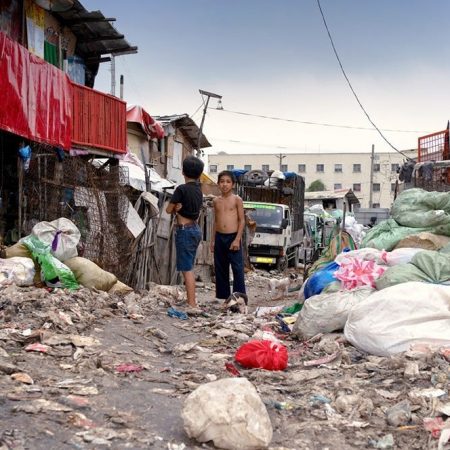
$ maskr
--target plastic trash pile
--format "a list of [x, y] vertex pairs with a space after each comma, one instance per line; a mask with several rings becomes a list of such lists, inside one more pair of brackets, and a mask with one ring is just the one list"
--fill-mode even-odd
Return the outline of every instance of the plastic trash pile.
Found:
[[[3, 286], [0, 290], [0, 394], [3, 398], [1, 439], [11, 448], [61, 448], [67, 443], [76, 448], [164, 448], [181, 450], [196, 447], [296, 449], [317, 448], [397, 448], [422, 449], [445, 438], [449, 408], [448, 397], [449, 351], [421, 346], [393, 357], [372, 356], [343, 341], [341, 334], [316, 335], [300, 342], [291, 330], [301, 313], [312, 305], [313, 296], [302, 305], [296, 302], [290, 306], [276, 302], [268, 303], [266, 280], [248, 277], [252, 314], [227, 314], [211, 301], [212, 286], [203, 284], [198, 289], [199, 302], [205, 304], [205, 314], [186, 319], [166, 314], [169, 307], [177, 309], [181, 293], [179, 287], [152, 285], [147, 293], [130, 293], [124, 297], [81, 287], [77, 290], [58, 289], [51, 292], [33, 287]], [[351, 304], [361, 302], [375, 290], [370, 287], [353, 289]], [[340, 317], [330, 317], [322, 323], [341, 320], [334, 327], [342, 328], [348, 314], [344, 307]], [[345, 291], [329, 295], [328, 302]]]
[[301, 294], [304, 305], [293, 328], [295, 334], [305, 339], [311, 338], [314, 334], [343, 330], [346, 339], [359, 349], [375, 355], [385, 356], [407, 351], [416, 343], [441, 347], [450, 346], [450, 271], [450, 193], [427, 192], [420, 189], [411, 189], [400, 194], [392, 208], [392, 217], [369, 230], [363, 241], [361, 248], [340, 253], [334, 259], [313, 272], [305, 282]]
[[73, 291], [82, 286], [108, 292], [125, 294], [133, 290], [119, 281], [114, 275], [102, 269], [95, 263], [85, 258], [79, 257], [77, 249], [80, 239], [80, 232], [74, 223], [64, 217], [51, 222], [39, 222], [34, 226], [30, 235], [23, 238], [16, 244], [5, 249], [5, 258], [0, 259], [0, 285], [16, 284], [18, 286], [46, 286], [50, 288], [65, 288]]

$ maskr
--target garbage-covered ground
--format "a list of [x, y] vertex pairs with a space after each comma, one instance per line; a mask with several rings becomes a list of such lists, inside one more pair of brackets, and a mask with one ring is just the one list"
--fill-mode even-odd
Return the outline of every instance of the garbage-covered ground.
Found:
[[[198, 288], [199, 302], [205, 305], [206, 314], [183, 320], [167, 316], [167, 309], [181, 298], [176, 288], [156, 286], [147, 294], [130, 293], [126, 298], [84, 288], [74, 292], [7, 286], [0, 289], [0, 449], [92, 449], [102, 448], [163, 449], [214, 448], [212, 444], [200, 444], [186, 437], [180, 413], [184, 398], [199, 385], [239, 374], [253, 383], [267, 408], [274, 430], [271, 449], [344, 449], [379, 448], [417, 449], [438, 448], [439, 431], [450, 412], [448, 400], [449, 364], [442, 353], [410, 352], [393, 357], [377, 357], [364, 354], [345, 342], [341, 334], [318, 336], [302, 343], [281, 330], [274, 313], [256, 318], [254, 312], [257, 306], [291, 305], [297, 300], [295, 292], [277, 301], [270, 301], [268, 293], [267, 272], [257, 271], [247, 274], [251, 313], [226, 315], [214, 299], [214, 285], [203, 285]], [[245, 370], [233, 362], [236, 350], [254, 334], [272, 329], [289, 349], [289, 367], [284, 371]]]

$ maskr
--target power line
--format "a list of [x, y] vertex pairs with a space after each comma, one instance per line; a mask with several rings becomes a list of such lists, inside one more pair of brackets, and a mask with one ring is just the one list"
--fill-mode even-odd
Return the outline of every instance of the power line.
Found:
[[325, 27], [332, 47], [335, 55], [338, 62], [343, 75], [346, 80], [348, 85], [354, 96], [357, 102], [369, 121], [373, 126], [388, 145], [397, 152], [402, 155], [409, 160], [412, 159], [406, 155], [395, 147], [384, 135], [374, 122], [372, 120], [364, 107], [358, 97], [344, 69], [339, 56], [335, 47], [333, 39], [330, 32], [319, 0], [317, 0], [317, 4]]
[[[294, 119], [280, 118], [281, 117], [263, 115], [231, 110], [225, 109], [221, 109], [219, 110], [234, 114], [248, 116], [279, 121], [295, 123], [299, 123], [309, 125], [315, 125], [320, 126], [341, 128], [350, 129], [354, 129], [372, 131], [377, 131], [372, 128], [356, 126], [344, 125], [307, 121], [302, 121]], [[383, 131], [397, 132], [408, 133], [426, 133], [426, 131], [414, 130], [387, 129], [383, 129]]]
[[[338, 150], [326, 149], [318, 151], [312, 148], [308, 148], [305, 146], [304, 150], [297, 146], [293, 146], [274, 144], [268, 144], [264, 142], [244, 141], [239, 140], [235, 139], [231, 139], [217, 138], [209, 135], [209, 139], [213, 141], [225, 142], [234, 144], [239, 145], [252, 146], [265, 147], [269, 148], [273, 150], [281, 150], [285, 151], [289, 150], [293, 150], [297, 153], [303, 154], [332, 153], [342, 153], [342, 150]], [[343, 153], [351, 153], [357, 155], [361, 154], [361, 153], [365, 154], [368, 152], [354, 151], [346, 151]], [[383, 155], [386, 153], [381, 153], [379, 154]]]
[[195, 111], [190, 117], [193, 118], [197, 113], [204, 105], [204, 101], [202, 101], [202, 102], [199, 106]]

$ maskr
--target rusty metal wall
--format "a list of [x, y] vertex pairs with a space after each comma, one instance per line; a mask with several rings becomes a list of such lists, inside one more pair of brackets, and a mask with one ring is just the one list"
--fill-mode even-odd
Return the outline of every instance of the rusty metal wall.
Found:
[[434, 133], [418, 138], [418, 162], [435, 161], [441, 161], [446, 160], [450, 158], [449, 145], [449, 131], [446, 130]]
[[127, 138], [126, 121], [126, 103], [117, 98], [72, 82], [73, 90], [73, 104], [72, 115], [73, 119], [72, 130], [72, 144], [80, 146], [112, 151], [118, 153], [126, 153], [126, 142]]
[[63, 217], [72, 220], [81, 231], [81, 241], [79, 245], [79, 255], [90, 259], [104, 269], [115, 274], [119, 278], [123, 280], [130, 260], [132, 237], [126, 225], [129, 204], [125, 186], [128, 180], [127, 169], [117, 166], [94, 167], [91, 159], [65, 156], [62, 161], [53, 149], [35, 145], [29, 168], [23, 175], [23, 211], [22, 216], [23, 234], [28, 234], [35, 223], [42, 221], [50, 221]]

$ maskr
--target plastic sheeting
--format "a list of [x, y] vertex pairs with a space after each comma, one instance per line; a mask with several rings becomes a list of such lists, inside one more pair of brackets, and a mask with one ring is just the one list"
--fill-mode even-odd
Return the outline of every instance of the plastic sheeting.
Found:
[[71, 142], [72, 89], [69, 79], [65, 73], [38, 57], [33, 55], [23, 47], [0, 32], [0, 106], [0, 128], [31, 140], [69, 149]]
[[360, 287], [367, 286], [375, 288], [375, 282], [385, 271], [387, 267], [376, 264], [374, 261], [368, 261], [358, 258], [343, 258], [340, 267], [334, 274], [335, 278], [341, 281], [343, 289], [350, 290]]
[[[119, 166], [127, 168], [128, 172], [128, 180], [127, 184], [137, 190], [142, 192], [146, 191], [145, 169], [141, 161], [132, 153], [127, 153], [123, 158], [119, 160]], [[161, 177], [154, 168], [149, 168], [148, 171], [151, 188], [151, 190], [163, 193], [165, 188], [175, 188], [175, 183]], [[103, 158], [102, 158], [93, 159], [93, 165], [98, 168], [108, 160]]]
[[161, 139], [164, 137], [164, 130], [161, 124], [151, 117], [141, 106], [132, 106], [127, 109], [127, 122], [132, 122], [139, 123], [149, 138], [152, 139], [154, 138]]

